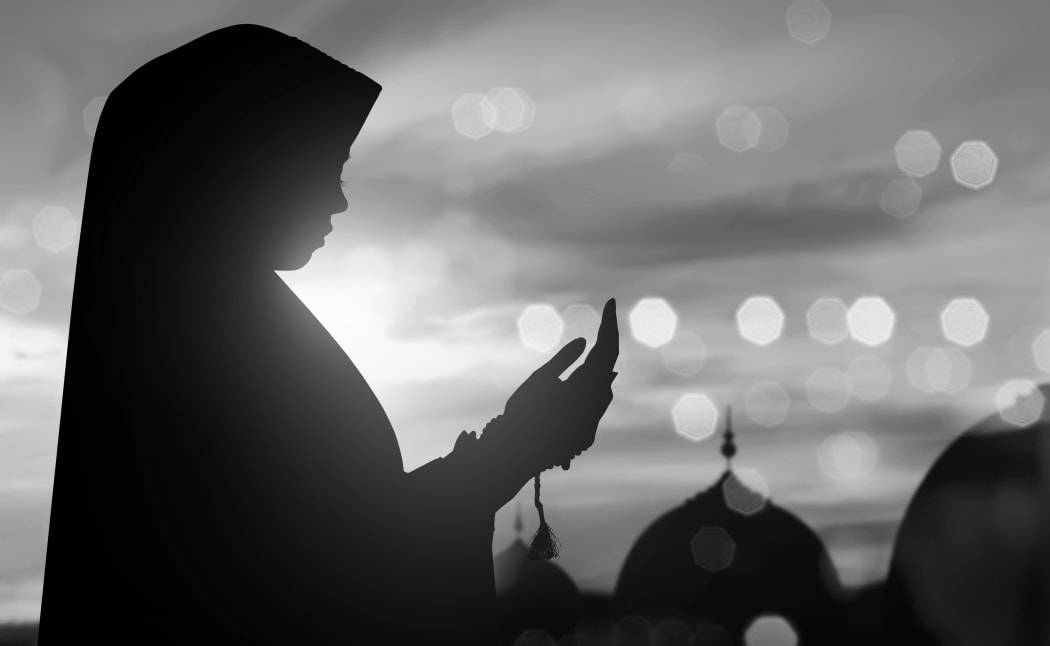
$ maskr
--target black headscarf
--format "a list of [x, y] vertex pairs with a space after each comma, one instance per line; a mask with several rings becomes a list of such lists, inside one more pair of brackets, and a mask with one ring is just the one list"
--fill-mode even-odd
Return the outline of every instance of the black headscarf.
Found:
[[[177, 366], [188, 345], [163, 345], [168, 333], [193, 338], [188, 312], [207, 304], [207, 283], [252, 255], [251, 231], [234, 207], [271, 161], [268, 151], [285, 149], [306, 131], [331, 137], [345, 150], [358, 134], [381, 89], [377, 83], [296, 38], [256, 25], [234, 25], [206, 34], [139, 67], [109, 94], [95, 134], [88, 176], [73, 299], [40, 630], [40, 644], [74, 643], [91, 634], [112, 643], [248, 643], [246, 634], [203, 588], [193, 588], [166, 551], [151, 508], [156, 501], [144, 483], [143, 436], [180, 431], [163, 423], [164, 404], [177, 400], [179, 382], [207, 378], [188, 369], [174, 377], [161, 371]], [[386, 426], [364, 423], [390, 435], [362, 437], [363, 449], [389, 471], [401, 469], [395, 438]], [[167, 486], [178, 486], [179, 468], [193, 475], [195, 454], [170, 458]], [[352, 598], [341, 606], [316, 608], [318, 620], [338, 620], [337, 608], [352, 608]], [[315, 603], [297, 590], [286, 590], [290, 603], [302, 595], [304, 607]], [[344, 368], [331, 363], [315, 372], [326, 376]], [[260, 613], [265, 598], [260, 590], [253, 602]], [[289, 578], [299, 565], [281, 564]], [[259, 563], [261, 577], [276, 564]], [[318, 350], [304, 345], [287, 353]], [[228, 297], [216, 289], [215, 299]]]

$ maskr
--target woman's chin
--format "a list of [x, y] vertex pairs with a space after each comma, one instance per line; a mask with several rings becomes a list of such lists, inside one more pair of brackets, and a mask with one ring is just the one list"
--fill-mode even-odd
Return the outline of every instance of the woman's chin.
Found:
[[297, 250], [293, 253], [288, 253], [280, 257], [275, 268], [278, 271], [293, 271], [303, 268], [310, 260], [314, 252], [324, 246], [323, 240], [321, 243], [312, 247], [308, 247]]

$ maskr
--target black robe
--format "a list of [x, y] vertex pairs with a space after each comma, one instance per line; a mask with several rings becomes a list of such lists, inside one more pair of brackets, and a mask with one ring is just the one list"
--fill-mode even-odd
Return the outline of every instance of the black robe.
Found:
[[395, 434], [381, 405], [361, 374], [322, 325], [275, 273], [262, 279], [250, 281], [211, 276], [159, 291], [166, 296], [138, 302], [138, 316], [114, 329], [71, 328], [41, 620], [41, 645], [74, 643], [74, 637], [95, 634], [111, 643], [490, 643], [495, 599], [491, 546], [494, 513], [534, 475], [519, 468], [501, 468], [476, 450], [477, 442], [462, 433], [454, 451], [406, 474]]

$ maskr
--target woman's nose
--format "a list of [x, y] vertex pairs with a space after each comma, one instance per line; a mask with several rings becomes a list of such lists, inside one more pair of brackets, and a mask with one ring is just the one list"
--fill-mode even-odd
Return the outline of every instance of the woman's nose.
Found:
[[349, 205], [347, 197], [344, 189], [341, 187], [336, 191], [334, 192], [331, 206], [333, 214], [337, 213], [341, 213], [347, 210]]

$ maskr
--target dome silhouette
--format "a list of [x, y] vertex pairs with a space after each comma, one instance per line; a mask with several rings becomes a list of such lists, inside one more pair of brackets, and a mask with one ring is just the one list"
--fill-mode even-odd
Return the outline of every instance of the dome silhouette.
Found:
[[759, 507], [739, 503], [766, 497], [748, 488], [730, 468], [729, 461], [735, 453], [731, 426], [728, 422], [722, 452], [727, 460], [726, 470], [713, 485], [660, 516], [641, 534], [629, 552], [616, 584], [615, 604], [618, 615], [642, 615], [655, 621], [667, 616], [722, 625], [735, 639], [740, 639], [750, 622], [762, 615], [777, 615], [791, 622], [803, 643], [822, 643], [842, 634], [842, 613], [839, 580], [824, 545], [816, 533], [793, 514], [767, 500]]
[[575, 623], [583, 611], [583, 599], [575, 583], [560, 567], [550, 561], [529, 559], [529, 549], [519, 536], [522, 526], [519, 506], [515, 527], [519, 534], [510, 545], [494, 557], [494, 568], [497, 598], [497, 624], [502, 638], [512, 640], [526, 630], [533, 629], [545, 630], [555, 637], [573, 630]]
[[[1040, 456], [1050, 452], [1050, 424], [1044, 416], [1032, 416], [1033, 423], [1019, 428], [1005, 421], [1011, 410], [1030, 407], [1035, 393], [1020, 398], [1011, 409], [986, 417], [952, 441], [939, 455], [919, 485], [901, 521], [886, 582], [884, 605], [885, 640], [889, 643], [934, 644], [959, 641], [962, 635], [976, 643], [1025, 644], [1038, 642], [1041, 615], [1050, 607], [1041, 556], [1045, 552], [1047, 513], [1045, 494], [1039, 491]], [[1050, 397], [1050, 385], [1044, 384], [1037, 391], [1045, 399]]]

